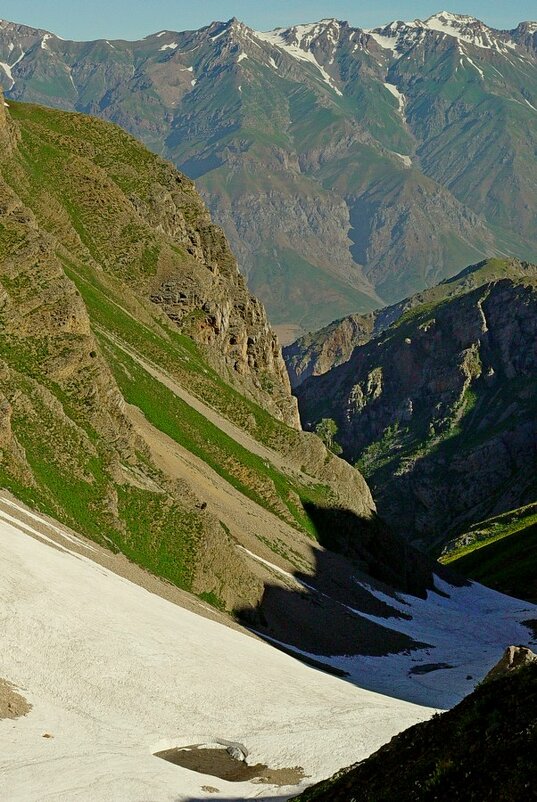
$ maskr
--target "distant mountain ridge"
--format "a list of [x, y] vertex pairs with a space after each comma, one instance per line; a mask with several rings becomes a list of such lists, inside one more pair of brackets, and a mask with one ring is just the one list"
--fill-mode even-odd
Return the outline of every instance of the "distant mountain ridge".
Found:
[[441, 11], [424, 21], [398, 22], [366, 31], [333, 19], [261, 34], [235, 19], [187, 32], [161, 31], [140, 41], [67, 42], [45, 31], [5, 22], [0, 23], [0, 79], [8, 97], [95, 114], [118, 123], [194, 178], [217, 221], [223, 226], [252, 289], [265, 302], [271, 319], [286, 341], [351, 312], [366, 312], [432, 285], [485, 256], [502, 253], [537, 260], [537, 172], [534, 155], [537, 144], [537, 22], [523, 22], [511, 31], [498, 31], [473, 18]]

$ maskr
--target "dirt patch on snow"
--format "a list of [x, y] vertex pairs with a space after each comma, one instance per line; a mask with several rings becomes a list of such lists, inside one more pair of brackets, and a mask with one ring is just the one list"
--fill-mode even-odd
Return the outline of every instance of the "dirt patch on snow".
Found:
[[0, 678], [0, 720], [5, 719], [15, 719], [27, 715], [30, 711], [32, 707], [23, 696], [16, 691], [13, 685], [6, 680]]
[[191, 747], [173, 748], [155, 753], [155, 756], [182, 767], [205, 775], [214, 776], [229, 782], [242, 782], [251, 781], [263, 784], [282, 786], [298, 785], [305, 775], [303, 769], [299, 767], [272, 769], [263, 764], [250, 765], [243, 761], [233, 758], [226, 749], [212, 747], [190, 746]]

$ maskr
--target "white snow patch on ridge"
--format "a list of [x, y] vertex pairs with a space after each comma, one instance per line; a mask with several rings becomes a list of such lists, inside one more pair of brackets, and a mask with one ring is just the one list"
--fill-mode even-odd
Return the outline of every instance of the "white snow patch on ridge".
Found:
[[[435, 577], [435, 585], [445, 596], [429, 591], [425, 600], [399, 593], [399, 604], [391, 597], [366, 586], [373, 595], [412, 618], [385, 618], [359, 612], [360, 616], [381, 625], [406, 634], [416, 641], [432, 645], [430, 649], [415, 650], [408, 654], [390, 655], [386, 657], [325, 657], [320, 659], [349, 673], [352, 680], [363, 687], [371, 687], [372, 677], [376, 689], [383, 693], [390, 693], [419, 703], [426, 699], [428, 704], [441, 708], [448, 708], [459, 702], [463, 696], [472, 691], [474, 687], [497, 662], [506, 646], [512, 644], [531, 644], [531, 633], [521, 622], [535, 618], [537, 611], [536, 605], [509, 597], [473, 582], [458, 589]], [[444, 664], [451, 666], [426, 673], [410, 673], [416, 668]]]
[[[322, 65], [318, 62], [313, 53], [309, 50], [303, 50], [299, 44], [293, 44], [288, 42], [285, 37], [288, 32], [282, 29], [277, 29], [270, 32], [255, 32], [255, 36], [261, 40], [269, 43], [286, 52], [297, 60], [309, 62], [315, 66], [321, 74], [323, 81], [334, 91], [340, 96], [344, 95], [335, 84], [331, 77]], [[304, 43], [308, 39], [301, 30], [298, 41]], [[292, 31], [308, 27], [309, 29], [313, 26], [295, 26]]]
[[160, 47], [160, 51], [164, 51], [168, 49], [172, 49], [173, 50], [178, 48], [178, 43], [174, 42], [173, 43], [167, 44], [164, 45]]
[[15, 84], [15, 80], [13, 76], [12, 71], [18, 63], [22, 61], [26, 54], [27, 53], [23, 51], [22, 53], [13, 64], [9, 65], [8, 63], [2, 62], [0, 60], [0, 65], [4, 70], [6, 74], [11, 81], [11, 85], [8, 89], [12, 89]]
[[403, 93], [400, 92], [396, 86], [385, 81], [384, 85], [387, 90], [397, 99], [399, 106], [399, 110], [402, 116], [406, 105], [406, 99]]
[[405, 167], [410, 168], [412, 165], [412, 160], [410, 156], [401, 154], [397, 152], [393, 151], [394, 155], [395, 155], [404, 163]]
[[[301, 790], [245, 783], [239, 785], [187, 771], [152, 756], [160, 745], [177, 746], [225, 739], [245, 743], [252, 761], [277, 767], [301, 765], [311, 783], [371, 753], [398, 731], [430, 716], [432, 709], [368, 691], [304, 665], [263, 642], [181, 608], [112, 573], [81, 554], [43, 542], [43, 536], [31, 537], [29, 525], [17, 521], [13, 504], [0, 517], [0, 614], [2, 633], [0, 676], [14, 683], [33, 706], [28, 716], [15, 721], [0, 721], [2, 740], [2, 797], [13, 802], [36, 802], [38, 796], [76, 802], [154, 800], [220, 799], [287, 798]], [[220, 792], [213, 796], [204, 786], [217, 786]], [[41, 733], [49, 733], [55, 737], [43, 740]]]

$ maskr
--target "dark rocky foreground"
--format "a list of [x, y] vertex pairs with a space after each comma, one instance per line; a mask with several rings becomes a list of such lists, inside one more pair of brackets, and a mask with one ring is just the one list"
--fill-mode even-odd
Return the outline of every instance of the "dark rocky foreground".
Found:
[[311, 788], [295, 799], [304, 802], [427, 802], [435, 800], [439, 802], [520, 802], [537, 798], [537, 661], [521, 659], [522, 667], [508, 671], [513, 664], [504, 657], [500, 663], [503, 673], [482, 683], [475, 691], [452, 710], [407, 730], [394, 738], [368, 759]]

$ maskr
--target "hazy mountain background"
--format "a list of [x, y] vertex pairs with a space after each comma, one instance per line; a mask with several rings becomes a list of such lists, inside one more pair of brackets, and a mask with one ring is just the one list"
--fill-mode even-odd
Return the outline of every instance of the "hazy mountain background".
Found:
[[423, 22], [395, 23], [369, 32], [332, 19], [269, 33], [254, 32], [236, 19], [188, 32], [161, 31], [138, 42], [117, 41], [69, 42], [43, 31], [7, 22], [0, 23], [0, 80], [8, 97], [95, 114], [118, 123], [195, 179], [215, 218], [224, 228], [251, 288], [263, 301], [284, 342], [350, 312], [364, 312], [430, 286], [484, 256], [505, 254], [537, 259], [536, 192], [537, 102], [536, 23], [522, 23], [512, 31], [495, 31], [474, 18], [442, 12]]

